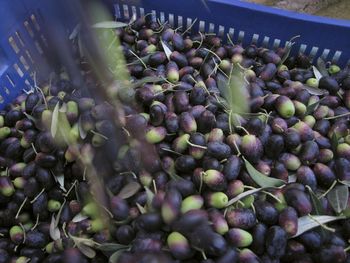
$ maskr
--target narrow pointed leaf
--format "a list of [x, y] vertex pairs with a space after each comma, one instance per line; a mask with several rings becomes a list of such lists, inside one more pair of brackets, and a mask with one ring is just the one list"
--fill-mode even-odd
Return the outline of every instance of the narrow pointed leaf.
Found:
[[93, 258], [97, 255], [96, 254], [95, 250], [94, 250], [90, 247], [82, 243], [76, 243], [77, 247], [80, 251], [83, 254], [87, 257], [92, 259]]
[[164, 80], [160, 77], [156, 77], [148, 76], [149, 77], [145, 77], [132, 83], [131, 87], [134, 88], [140, 87], [142, 85], [146, 83], [156, 83]]
[[316, 79], [319, 80], [322, 78], [322, 75], [320, 71], [314, 66], [312, 66], [313, 72]]
[[240, 200], [248, 196], [261, 191], [265, 189], [265, 190], [268, 188], [257, 188], [255, 189], [249, 190], [244, 192], [229, 200], [226, 206], [226, 207], [230, 206]]
[[129, 198], [136, 194], [140, 189], [141, 187], [139, 183], [135, 182], [130, 182], [122, 188], [118, 195], [120, 198], [125, 199]]
[[121, 249], [117, 251], [111, 255], [108, 261], [110, 263], [117, 263], [119, 258], [126, 249]]
[[253, 167], [249, 161], [244, 158], [245, 165], [248, 172], [250, 176], [254, 181], [256, 183], [260, 186], [265, 188], [268, 187], [278, 187], [284, 185], [285, 183], [284, 181], [279, 179], [268, 177], [257, 170]]
[[51, 221], [49, 229], [49, 232], [50, 236], [54, 241], [60, 239], [60, 232], [58, 228], [55, 223], [56, 220], [54, 215], [52, 215]]
[[114, 243], [104, 243], [102, 244], [98, 246], [97, 245], [97, 249], [101, 250], [102, 251], [109, 252], [113, 252], [117, 251], [121, 249], [125, 249], [129, 247], [128, 246], [120, 244]]
[[309, 114], [313, 113], [320, 103], [324, 98], [323, 98], [318, 101], [308, 106], [307, 106], [306, 110], [305, 115], [309, 115]]
[[168, 60], [170, 61], [170, 56], [172, 52], [166, 44], [161, 40], [161, 44], [164, 51]]
[[316, 195], [309, 186], [306, 186], [307, 190], [309, 191], [309, 195], [310, 195], [313, 207], [313, 211], [312, 214], [317, 215], [321, 215], [325, 214], [325, 212], [324, 210], [321, 202]]
[[319, 72], [320, 72], [322, 76], [329, 76], [328, 70], [327, 70], [325, 61], [321, 58], [319, 57], [317, 60], [317, 68]]
[[293, 45], [291, 41], [288, 41], [285, 47], [286, 51], [281, 59], [281, 60], [279, 64], [279, 65], [283, 65], [286, 60], [287, 60], [289, 56]]
[[84, 140], [87, 136], [87, 132], [83, 129], [82, 124], [81, 117], [79, 117], [78, 124], [79, 133], [81, 138], [82, 139]]
[[146, 208], [145, 208], [138, 203], [136, 203], [136, 205], [139, 210], [141, 214], [143, 214], [147, 213], [147, 212]]
[[303, 88], [307, 90], [311, 95], [315, 95], [320, 96], [325, 94], [325, 91], [322, 90], [318, 88], [313, 87], [306, 85], [304, 85]]
[[327, 194], [328, 202], [329, 200], [330, 204], [336, 213], [339, 213], [346, 209], [348, 201], [349, 193], [349, 191], [348, 186], [344, 185], [337, 185]]
[[51, 129], [51, 134], [54, 139], [55, 137], [57, 132], [58, 126], [59, 107], [59, 103], [58, 101], [54, 109], [52, 114]]
[[128, 26], [128, 24], [116, 21], [102, 21], [97, 23], [92, 26], [94, 28], [111, 29], [122, 28]]
[[313, 217], [308, 216], [304, 216], [299, 218], [298, 221], [298, 230], [297, 232], [292, 238], [296, 237], [312, 229], [320, 226], [320, 224], [324, 224], [346, 218], [342, 216], [329, 216], [321, 215], [319, 216], [311, 216]]
[[79, 214], [75, 215], [73, 219], [72, 218], [72, 222], [77, 223], [82, 221], [88, 218], [87, 216], [80, 214], [82, 213], [77, 213]]
[[79, 24], [77, 24], [74, 28], [72, 32], [69, 36], [69, 40], [72, 40], [76, 38], [77, 37], [81, 27], [81, 26], [80, 22]]

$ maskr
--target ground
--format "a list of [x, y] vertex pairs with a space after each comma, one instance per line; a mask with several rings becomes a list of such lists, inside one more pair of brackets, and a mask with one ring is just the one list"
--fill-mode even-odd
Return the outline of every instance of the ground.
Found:
[[281, 8], [290, 9], [296, 11], [309, 13], [322, 16], [326, 16], [331, 17], [343, 19], [350, 19], [350, 0], [281, 0], [251, 0], [249, 1], [267, 5]]

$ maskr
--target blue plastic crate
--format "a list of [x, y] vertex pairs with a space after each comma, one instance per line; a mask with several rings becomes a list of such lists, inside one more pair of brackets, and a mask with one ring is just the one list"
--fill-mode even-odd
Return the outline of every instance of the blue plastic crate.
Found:
[[[300, 35], [293, 48], [294, 52], [302, 52], [313, 58], [321, 57], [327, 60], [338, 62], [341, 66], [349, 63], [350, 53], [350, 21], [331, 19], [295, 13], [244, 2], [231, 0], [107, 0], [103, 0], [110, 10], [115, 13], [116, 18], [122, 20], [129, 20], [134, 15], [139, 16], [151, 13], [154, 20], [158, 19], [162, 22], [167, 21], [174, 26], [186, 28], [196, 21], [191, 31], [214, 32], [226, 39], [228, 34], [234, 42], [255, 43], [259, 46], [274, 48], [285, 45], [287, 41], [296, 35]], [[19, 93], [33, 86], [34, 76], [38, 79], [46, 78], [52, 70], [47, 62], [46, 57], [50, 52], [50, 47], [46, 41], [45, 30], [49, 30], [46, 22], [55, 18], [57, 22], [64, 26], [67, 36], [78, 22], [74, 7], [74, 0], [2, 0], [0, 4], [0, 36], [0, 109], [14, 99]]]

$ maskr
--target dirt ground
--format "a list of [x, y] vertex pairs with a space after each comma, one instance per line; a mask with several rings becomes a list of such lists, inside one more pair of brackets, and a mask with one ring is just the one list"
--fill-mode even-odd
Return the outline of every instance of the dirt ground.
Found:
[[[283, 0], [285, 1], [277, 0], [247, 0], [249, 1], [276, 7], [281, 7], [286, 9], [290, 9], [313, 14], [317, 15], [330, 17], [342, 19], [350, 19], [350, 0], [340, 0], [335, 3], [328, 4], [323, 4], [324, 6], [323, 8], [319, 9], [317, 4], [318, 0], [314, 0], [312, 5], [306, 5], [306, 7], [302, 7], [303, 1], [299, 1]], [[298, 6], [298, 2], [300, 3]]]

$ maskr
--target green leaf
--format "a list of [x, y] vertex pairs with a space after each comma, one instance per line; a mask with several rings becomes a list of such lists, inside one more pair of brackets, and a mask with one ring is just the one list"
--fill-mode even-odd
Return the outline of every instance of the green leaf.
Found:
[[244, 192], [229, 200], [226, 206], [227, 207], [228, 207], [240, 200], [248, 196], [259, 192], [263, 190], [270, 189], [272, 188], [270, 187], [266, 187], [268, 188], [258, 188], [249, 190]]
[[319, 80], [322, 78], [322, 75], [318, 69], [314, 66], [312, 66], [313, 72], [316, 79]]
[[335, 131], [334, 131], [331, 138], [331, 144], [333, 153], [336, 154], [339, 141], [338, 143], [338, 140], [337, 136], [335, 132]]
[[94, 28], [111, 29], [122, 28], [128, 26], [128, 24], [116, 21], [102, 21], [97, 23], [92, 26]]
[[248, 113], [249, 111], [249, 103], [248, 96], [247, 83], [244, 78], [244, 74], [242, 69], [240, 68], [238, 64], [234, 65], [231, 71], [230, 78], [228, 83], [229, 93], [228, 91], [229, 96], [225, 99], [228, 101], [230, 109], [232, 110], [232, 113]]
[[51, 222], [49, 228], [49, 233], [51, 238], [55, 241], [59, 239], [60, 239], [61, 235], [60, 236], [60, 232], [56, 224], [56, 220], [54, 215], [52, 215]]
[[87, 257], [92, 259], [93, 258], [96, 256], [96, 252], [92, 248], [88, 246], [83, 243], [76, 243], [77, 247], [80, 251], [83, 254]]
[[[152, 54], [149, 54], [140, 58], [142, 61], [143, 62], [147, 64], [149, 59]], [[139, 59], [137, 59], [134, 61], [127, 64], [129, 65], [136, 65], [141, 63]]]
[[317, 216], [305, 216], [298, 218], [298, 230], [296, 234], [292, 237], [290, 238], [294, 238], [312, 229], [320, 226], [327, 223], [346, 218], [343, 216], [332, 216], [321, 215]]
[[305, 115], [308, 115], [314, 112], [316, 108], [317, 108], [321, 101], [325, 99], [325, 97], [316, 102], [308, 106], [307, 106], [306, 110]]
[[120, 244], [114, 243], [104, 243], [102, 244], [98, 246], [97, 245], [97, 249], [105, 252], [113, 252], [117, 251], [121, 249], [125, 249], [129, 247], [128, 246]]
[[78, 24], [74, 27], [74, 28], [72, 32], [69, 36], [69, 40], [71, 40], [75, 39], [78, 35], [80, 31], [81, 25], [80, 23]]
[[313, 209], [312, 214], [319, 215], [325, 214], [325, 212], [323, 208], [322, 204], [320, 200], [309, 186], [306, 186], [307, 190], [309, 191], [309, 195], [310, 195], [313, 207]]
[[155, 83], [159, 82], [164, 81], [164, 79], [160, 77], [156, 77], [148, 76], [149, 77], [145, 77], [132, 83], [131, 86], [133, 88], [137, 88], [146, 83]]
[[117, 263], [119, 258], [126, 249], [121, 249], [117, 251], [111, 255], [108, 261], [110, 263]]
[[166, 44], [161, 40], [161, 44], [166, 56], [169, 61], [170, 61], [170, 57], [172, 52]]
[[317, 68], [321, 75], [324, 76], [329, 76], [328, 70], [327, 70], [325, 61], [321, 58], [319, 57], [317, 60]]
[[57, 132], [58, 126], [59, 107], [59, 103], [58, 101], [54, 109], [52, 114], [51, 129], [51, 134], [54, 139], [55, 137]]
[[281, 59], [280, 64], [279, 62], [279, 66], [284, 64], [284, 63], [288, 58], [290, 54], [293, 44], [291, 41], [288, 41], [285, 47], [286, 51]]
[[77, 223], [82, 221], [88, 218], [88, 217], [80, 213], [79, 213], [73, 217], [72, 222]]
[[339, 183], [340, 183], [349, 187], [350, 187], [350, 181], [348, 180], [342, 180], [344, 181], [339, 181]]
[[143, 188], [145, 188], [147, 199], [147, 205], [148, 209], [151, 209], [152, 207], [152, 202], [155, 194], [149, 189], [150, 188], [146, 186]]
[[245, 164], [246, 168], [250, 176], [254, 181], [256, 183], [260, 186], [265, 188], [268, 187], [278, 187], [284, 185], [285, 183], [284, 181], [279, 179], [268, 177], [260, 172], [254, 168], [250, 162], [244, 158], [243, 157]]
[[137, 193], [140, 189], [141, 187], [139, 183], [135, 182], [130, 182], [121, 189], [118, 195], [118, 197], [122, 198], [123, 199], [127, 199], [131, 197]]
[[318, 88], [312, 87], [307, 85], [303, 85], [303, 88], [307, 90], [310, 94], [320, 96], [325, 94], [325, 91]]
[[344, 185], [338, 185], [332, 189], [327, 195], [327, 198], [335, 212], [338, 213], [342, 212], [347, 206], [349, 195], [349, 191], [348, 186]]

